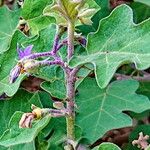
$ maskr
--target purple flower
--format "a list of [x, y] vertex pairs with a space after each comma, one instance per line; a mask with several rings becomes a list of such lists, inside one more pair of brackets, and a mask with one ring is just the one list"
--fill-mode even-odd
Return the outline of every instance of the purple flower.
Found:
[[17, 64], [11, 71], [10, 73], [9, 80], [10, 83], [14, 83], [19, 76], [21, 72], [21, 66]]
[[17, 47], [17, 49], [19, 60], [25, 57], [26, 56], [30, 55], [32, 51], [33, 45], [31, 45], [27, 46], [23, 51], [21, 48]]
[[[21, 63], [18, 63], [11, 71], [10, 73], [9, 80], [10, 83], [14, 83], [19, 76], [20, 74], [24, 72], [24, 70], [23, 72], [24, 68]], [[28, 46], [23, 50], [17, 46], [17, 49], [19, 60], [23, 59], [25, 57], [30, 55], [33, 47], [33, 45], [30, 45]]]

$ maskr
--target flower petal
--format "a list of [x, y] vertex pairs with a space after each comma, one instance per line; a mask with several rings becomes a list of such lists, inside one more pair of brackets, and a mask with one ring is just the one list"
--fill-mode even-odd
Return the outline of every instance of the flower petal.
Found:
[[33, 45], [31, 45], [27, 46], [23, 51], [21, 48], [17, 48], [18, 54], [19, 59], [21, 59], [25, 57], [26, 56], [30, 55], [32, 51]]
[[10, 83], [14, 83], [20, 74], [21, 70], [21, 67], [17, 65], [11, 70], [9, 80]]
[[26, 56], [30, 55], [32, 51], [33, 45], [31, 45], [27, 46], [24, 50], [24, 52], [25, 56]]

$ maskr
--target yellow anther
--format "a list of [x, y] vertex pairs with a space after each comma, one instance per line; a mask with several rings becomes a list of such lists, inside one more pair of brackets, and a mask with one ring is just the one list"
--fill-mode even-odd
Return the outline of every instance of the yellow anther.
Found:
[[36, 119], [40, 119], [42, 116], [42, 109], [38, 108], [35, 108], [32, 112], [35, 116], [36, 114]]

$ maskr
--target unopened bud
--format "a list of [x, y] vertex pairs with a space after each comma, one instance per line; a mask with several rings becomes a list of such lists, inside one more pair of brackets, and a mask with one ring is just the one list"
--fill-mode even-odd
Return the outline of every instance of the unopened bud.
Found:
[[61, 102], [54, 102], [53, 105], [54, 108], [59, 109], [64, 109], [64, 104]]
[[21, 67], [18, 65], [16, 65], [11, 71], [10, 73], [9, 80], [10, 83], [14, 83], [19, 76], [21, 71]]
[[82, 17], [78, 19], [80, 20], [82, 24], [91, 25], [93, 23], [90, 18], [86, 18]]
[[31, 108], [33, 111], [32, 112], [35, 116], [36, 119], [40, 119], [42, 116], [42, 109], [32, 104]]
[[19, 123], [19, 127], [22, 128], [31, 128], [32, 127], [32, 123], [35, 117], [33, 113], [27, 113], [23, 114]]
[[77, 16], [79, 17], [90, 17], [95, 14], [96, 10], [94, 9], [88, 9], [84, 11]]

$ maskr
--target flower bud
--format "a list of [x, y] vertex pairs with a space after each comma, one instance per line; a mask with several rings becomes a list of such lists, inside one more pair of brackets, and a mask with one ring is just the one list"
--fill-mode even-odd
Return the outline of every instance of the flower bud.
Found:
[[24, 114], [23, 114], [19, 123], [19, 127], [22, 128], [31, 128], [32, 127], [32, 123], [35, 117], [36, 116], [32, 113], [26, 113]]
[[19, 76], [21, 71], [21, 66], [20, 66], [17, 64], [11, 71], [10, 73], [9, 80], [10, 83], [14, 83]]
[[80, 20], [82, 24], [91, 25], [93, 23], [90, 18], [86, 18], [82, 17], [78, 19]]
[[37, 107], [38, 108], [35, 108], [32, 112], [36, 117], [36, 119], [40, 119], [42, 116], [42, 109]]
[[35, 71], [36, 68], [39, 67], [37, 62], [39, 62], [33, 59], [26, 59], [28, 60], [23, 60], [25, 61], [21, 62], [23, 67], [24, 72], [31, 73], [34, 71]]
[[95, 15], [96, 10], [94, 9], [88, 9], [86, 10], [85, 10], [78, 15], [78, 17], [91, 17], [94, 13]]
[[64, 104], [61, 102], [54, 102], [53, 105], [54, 108], [59, 109], [64, 109]]

